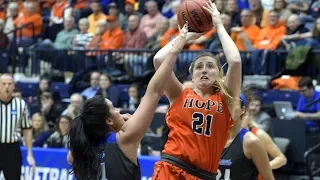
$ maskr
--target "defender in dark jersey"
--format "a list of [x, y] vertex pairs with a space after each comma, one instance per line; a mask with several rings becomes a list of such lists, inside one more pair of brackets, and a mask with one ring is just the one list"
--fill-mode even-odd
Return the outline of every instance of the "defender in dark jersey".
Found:
[[118, 180], [136, 180], [140, 179], [140, 171], [137, 156], [137, 152], [140, 142], [150, 125], [159, 101], [164, 92], [164, 88], [173, 70], [178, 54], [183, 48], [186, 41], [186, 37], [188, 30], [187, 23], [181, 30], [179, 35], [175, 41], [172, 48], [161, 65], [152, 78], [149, 83], [145, 94], [139, 106], [133, 115], [126, 120], [113, 105], [111, 101], [100, 96], [96, 96], [88, 100], [84, 103], [81, 115], [73, 120], [71, 124], [70, 134], [70, 153], [68, 153], [68, 160], [72, 165], [73, 171], [77, 180], [95, 180], [99, 179]]
[[246, 99], [243, 94], [240, 95], [241, 103], [241, 108], [239, 108], [239, 113], [241, 113], [241, 120], [236, 123], [230, 133], [230, 136], [224, 149], [222, 153], [218, 171], [217, 180], [258, 180], [258, 172], [263, 176], [265, 180], [273, 180], [274, 178], [270, 165], [268, 160], [267, 153], [262, 143], [256, 136], [246, 129], [241, 128], [241, 122], [245, 117], [245, 113]]

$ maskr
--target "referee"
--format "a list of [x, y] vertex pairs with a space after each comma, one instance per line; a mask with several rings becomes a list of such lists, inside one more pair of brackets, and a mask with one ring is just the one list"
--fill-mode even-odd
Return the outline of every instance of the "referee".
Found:
[[21, 128], [23, 133], [24, 138], [28, 151], [27, 156], [27, 160], [34, 170], [35, 166], [35, 162], [33, 157], [32, 148], [32, 126], [31, 121], [29, 118], [29, 114], [27, 105], [25, 101], [21, 99], [12, 96], [14, 88], [14, 81], [12, 76], [8, 74], [4, 74], [0, 76], [0, 172], [3, 171], [6, 180], [20, 180], [21, 172], [22, 161], [22, 157], [20, 148], [21, 134]]

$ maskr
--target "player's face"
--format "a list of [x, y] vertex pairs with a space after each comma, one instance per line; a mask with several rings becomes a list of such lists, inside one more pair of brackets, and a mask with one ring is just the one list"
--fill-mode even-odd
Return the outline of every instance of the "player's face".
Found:
[[201, 89], [202, 88], [212, 87], [216, 79], [219, 72], [217, 62], [216, 64], [216, 60], [209, 56], [203, 56], [205, 57], [200, 57], [195, 63], [192, 76], [192, 81], [194, 82], [195, 86]]
[[124, 120], [121, 116], [120, 111], [119, 109], [114, 107], [112, 103], [109, 99], [106, 99], [106, 102], [109, 108], [109, 110], [111, 114], [112, 117], [108, 120], [107, 124], [111, 125], [113, 129], [117, 132], [120, 131], [125, 121]]

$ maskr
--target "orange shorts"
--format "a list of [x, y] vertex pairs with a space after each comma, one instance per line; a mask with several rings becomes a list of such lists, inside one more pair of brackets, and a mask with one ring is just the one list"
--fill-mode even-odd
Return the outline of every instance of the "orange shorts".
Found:
[[200, 179], [194, 176], [189, 174], [185, 171], [180, 168], [173, 165], [169, 163], [161, 161], [159, 161], [155, 164], [154, 168], [153, 177], [152, 175], [152, 180], [200, 180]]
[[258, 180], [263, 180], [263, 176], [262, 178], [261, 174], [258, 175]]

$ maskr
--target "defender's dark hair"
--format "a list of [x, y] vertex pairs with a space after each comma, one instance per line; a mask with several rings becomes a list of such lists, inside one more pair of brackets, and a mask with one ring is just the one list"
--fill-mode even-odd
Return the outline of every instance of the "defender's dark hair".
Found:
[[85, 102], [81, 111], [81, 115], [72, 120], [71, 125], [69, 136], [70, 136], [69, 146], [74, 160], [72, 164], [73, 170], [74, 171], [70, 172], [75, 174], [76, 179], [81, 180], [97, 180], [101, 172], [99, 158], [98, 159], [99, 151], [99, 146], [106, 136], [110, 131], [106, 123], [106, 119], [111, 117], [111, 113], [104, 97], [102, 96], [94, 96], [93, 98], [89, 99]]

